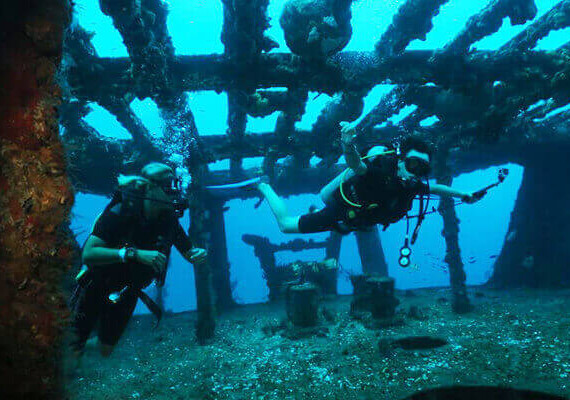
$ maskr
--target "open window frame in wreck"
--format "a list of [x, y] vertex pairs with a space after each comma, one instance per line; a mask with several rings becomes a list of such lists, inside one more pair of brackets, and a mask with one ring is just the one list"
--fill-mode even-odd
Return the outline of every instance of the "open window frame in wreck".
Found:
[[[59, 345], [67, 313], [59, 282], [72, 263], [75, 244], [68, 225], [74, 190], [109, 195], [117, 173], [135, 173], [145, 162], [167, 160], [173, 149], [184, 155], [184, 165], [193, 176], [190, 205], [192, 223], [190, 234], [196, 242], [210, 249], [217, 306], [222, 309], [233, 305], [223, 221], [224, 203], [235, 196], [246, 197], [252, 193], [231, 193], [211, 200], [203, 189], [205, 185], [230, 183], [260, 171], [243, 171], [242, 159], [263, 156], [263, 171], [272, 177], [279, 192], [286, 195], [315, 192], [341, 169], [338, 121], [356, 119], [363, 110], [363, 97], [376, 85], [388, 81], [396, 85], [359, 124], [358, 146], [386, 142], [410, 133], [427, 139], [439, 148], [435, 175], [439, 182], [450, 184], [456, 174], [514, 161], [526, 169], [508, 230], [517, 234], [504, 244], [488, 285], [499, 287], [518, 285], [546, 287], [568, 283], [570, 190], [566, 184], [570, 166], [567, 157], [570, 141], [570, 112], [543, 119], [549, 112], [570, 102], [570, 43], [548, 52], [531, 50], [542, 37], [570, 25], [570, 1], [564, 0], [536, 20], [536, 8], [531, 0], [493, 0], [441, 49], [434, 51], [406, 51], [407, 44], [431, 31], [431, 21], [446, 0], [407, 0], [384, 33], [380, 32], [376, 48], [366, 52], [342, 52], [324, 59], [308, 60], [286, 53], [265, 53], [274, 46], [266, 36], [268, 0], [224, 0], [223, 55], [176, 56], [166, 26], [166, 10], [161, 0], [122, 3], [104, 0], [100, 4], [123, 37], [130, 58], [98, 58], [88, 33], [78, 26], [70, 28], [71, 4], [65, 0], [30, 1], [2, 5], [1, 105], [0, 244], [3, 275], [0, 285], [2, 296], [2, 387], [20, 393], [56, 394], [59, 387]], [[227, 133], [201, 137], [183, 93], [200, 90], [226, 91], [229, 109]], [[456, 299], [465, 299], [465, 279], [458, 241], [459, 225], [452, 202], [442, 200], [439, 207], [443, 220], [447, 262]], [[126, 142], [103, 137], [83, 122], [88, 102], [96, 102], [114, 115], [133, 137]], [[164, 141], [152, 137], [128, 105], [134, 97], [154, 99], [167, 126]], [[497, 31], [506, 16], [516, 25], [535, 19], [526, 29], [496, 51], [470, 51], [471, 44]], [[309, 91], [340, 95], [325, 108], [309, 132], [294, 129], [303, 113]], [[246, 131], [246, 115], [262, 116], [279, 110], [275, 131], [253, 135]], [[418, 109], [396, 126], [379, 126], [409, 103]], [[380, 246], [378, 236], [362, 238], [361, 256], [370, 260], [366, 253]], [[229, 170], [210, 172], [207, 163], [230, 159]], [[420, 121], [435, 114], [440, 122], [423, 128]], [[368, 268], [382, 273], [384, 260]], [[309, 164], [312, 156], [321, 158], [317, 166]], [[549, 100], [533, 109], [528, 108], [540, 100]], [[281, 92], [268, 91], [273, 87], [288, 88]], [[60, 137], [58, 121], [66, 130]], [[452, 102], [455, 112], [447, 112]]]

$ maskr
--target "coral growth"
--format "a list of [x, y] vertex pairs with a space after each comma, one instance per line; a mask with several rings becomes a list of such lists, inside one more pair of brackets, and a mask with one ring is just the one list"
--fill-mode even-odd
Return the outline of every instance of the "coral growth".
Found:
[[290, 0], [285, 5], [280, 20], [280, 24], [283, 29], [287, 44], [293, 53], [308, 58], [323, 58], [334, 54], [342, 50], [348, 43], [352, 34], [352, 28], [350, 24], [351, 14], [350, 9], [351, 1], [325, 0]]
[[74, 196], [65, 173], [64, 149], [59, 140], [56, 108], [60, 92], [53, 79], [60, 60], [63, 31], [69, 20], [69, 5], [66, 1], [53, 0], [24, 5], [13, 5], [10, 14], [13, 19], [7, 26], [7, 38], [3, 39], [2, 58], [10, 60], [10, 64], [4, 63], [0, 72], [5, 95], [1, 98], [0, 141], [1, 162], [0, 185], [2, 192], [0, 199], [0, 262], [2, 266], [0, 322], [0, 351], [3, 356], [0, 365], [3, 393], [55, 397], [59, 387], [59, 343], [62, 329], [67, 313], [60, 287], [62, 272], [66, 270], [74, 250], [72, 238], [67, 235], [65, 228]]

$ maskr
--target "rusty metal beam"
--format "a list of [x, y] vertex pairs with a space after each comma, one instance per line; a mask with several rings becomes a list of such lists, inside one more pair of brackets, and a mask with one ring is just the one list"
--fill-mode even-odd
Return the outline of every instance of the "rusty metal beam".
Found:
[[402, 4], [393, 18], [392, 22], [375, 46], [378, 57], [391, 57], [404, 51], [410, 42], [416, 39], [425, 40], [427, 34], [433, 27], [432, 20], [439, 12], [439, 8], [450, 0], [408, 0]]
[[512, 25], [518, 25], [523, 24], [532, 19], [536, 16], [537, 10], [534, 0], [493, 0], [478, 14], [470, 18], [462, 31], [438, 53], [466, 53], [472, 44], [499, 30], [502, 25], [504, 18], [509, 17], [510, 21]]
[[[326, 65], [320, 65], [300, 63], [298, 58], [290, 54], [267, 54], [260, 57], [258, 63], [251, 68], [247, 77], [237, 76], [232, 62], [225, 57], [217, 55], [201, 56], [178, 56], [172, 63], [172, 87], [182, 91], [252, 89], [274, 87], [299, 87], [330, 94], [342, 91], [359, 91], [387, 81], [399, 84], [421, 84], [433, 82], [443, 87], [474, 87], [486, 82], [503, 81], [515, 84], [522, 89], [531, 85], [543, 85], [546, 90], [552, 89], [551, 79], [557, 74], [563, 74], [568, 67], [568, 58], [563, 54], [536, 51], [530, 52], [496, 52], [480, 51], [451, 59], [439, 57], [433, 60], [431, 51], [408, 51], [396, 57], [380, 60], [373, 53], [361, 52], [344, 52], [330, 58]], [[121, 95], [133, 91], [140, 99], [154, 95], [142, 87], [136, 87], [130, 73], [128, 59], [114, 58], [101, 58], [94, 61], [98, 67], [88, 71], [75, 66], [69, 68], [69, 82], [74, 92], [84, 97], [90, 97], [104, 86], [106, 95]], [[560, 84], [570, 86], [570, 75], [560, 77]], [[97, 82], [96, 88], [91, 83]]]
[[570, 0], [562, 0], [550, 10], [534, 22], [511, 40], [501, 47], [501, 51], [511, 52], [516, 50], [523, 51], [531, 49], [535, 47], [537, 42], [542, 38], [547, 36], [551, 31], [565, 28], [570, 26]]

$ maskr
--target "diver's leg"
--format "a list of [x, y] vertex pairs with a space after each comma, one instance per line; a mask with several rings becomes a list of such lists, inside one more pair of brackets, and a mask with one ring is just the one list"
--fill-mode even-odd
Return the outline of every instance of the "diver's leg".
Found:
[[337, 230], [339, 221], [341, 220], [341, 210], [334, 201], [322, 209], [318, 211], [306, 214], [299, 217], [298, 228], [301, 233], [313, 233]]
[[321, 199], [325, 204], [329, 204], [333, 199], [333, 193], [339, 188], [341, 183], [349, 179], [355, 175], [353, 169], [349, 169], [344, 171], [338, 175], [331, 181], [327, 185], [322, 188], [319, 194]]
[[325, 186], [323, 187], [319, 193], [319, 195], [322, 201], [326, 204], [327, 204], [331, 201], [332, 197], [332, 195], [337, 188], [339, 187], [341, 179], [341, 176], [339, 175]]
[[110, 356], [113, 350], [123, 333], [134, 311], [138, 298], [134, 290], [128, 290], [122, 294], [118, 303], [114, 304], [110, 302], [106, 304], [101, 316], [98, 334], [99, 342], [99, 349], [102, 356], [106, 357]]
[[114, 345], [108, 345], [101, 342], [99, 342], [99, 351], [102, 357], [109, 357], [112, 353], [114, 349]]
[[71, 326], [73, 335], [71, 343], [72, 353], [78, 366], [85, 349], [85, 345], [91, 333], [94, 329], [99, 318], [101, 307], [101, 297], [95, 284], [91, 282], [82, 286], [78, 284], [75, 289], [72, 298], [70, 306], [72, 311]]
[[286, 206], [282, 199], [278, 196], [270, 185], [262, 182], [257, 187], [267, 201], [278, 223], [280, 230], [284, 233], [299, 233], [299, 216], [292, 216], [288, 215]]

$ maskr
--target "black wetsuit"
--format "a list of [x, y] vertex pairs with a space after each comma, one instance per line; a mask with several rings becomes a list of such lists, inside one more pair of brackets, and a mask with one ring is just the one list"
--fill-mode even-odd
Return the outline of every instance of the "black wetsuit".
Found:
[[367, 171], [362, 175], [354, 176], [342, 183], [345, 196], [350, 202], [363, 206], [359, 207], [350, 204], [345, 200], [338, 189], [334, 192], [331, 202], [319, 211], [301, 216], [299, 222], [299, 231], [303, 233], [310, 233], [335, 230], [355, 230], [364, 229], [379, 224], [386, 226], [403, 218], [412, 207], [413, 199], [418, 195], [429, 195], [429, 186], [417, 178], [405, 180], [397, 176], [397, 158], [392, 156], [378, 156], [371, 160], [365, 160]]
[[[108, 345], [116, 344], [123, 332], [136, 306], [139, 290], [149, 285], [154, 279], [163, 280], [164, 276], [156, 277], [151, 267], [136, 262], [99, 265], [89, 268], [87, 274], [81, 278], [72, 298], [73, 319], [72, 323], [76, 336], [73, 345], [77, 351], [81, 351], [98, 322], [98, 337], [101, 342]], [[127, 246], [145, 250], [157, 250], [169, 257], [172, 244], [182, 253], [192, 249], [192, 244], [175, 216], [161, 218], [155, 221], [148, 221], [141, 215], [132, 215], [121, 211], [121, 202], [107, 207], [95, 224], [92, 234], [105, 242], [108, 247], [117, 249]], [[120, 291], [126, 287], [130, 288], [121, 295], [118, 303], [112, 303], [108, 298], [109, 294]]]

